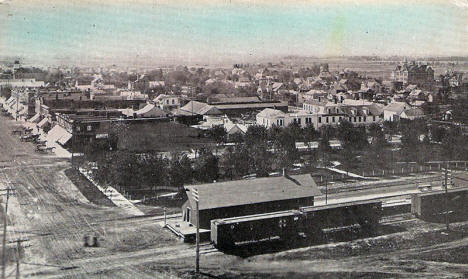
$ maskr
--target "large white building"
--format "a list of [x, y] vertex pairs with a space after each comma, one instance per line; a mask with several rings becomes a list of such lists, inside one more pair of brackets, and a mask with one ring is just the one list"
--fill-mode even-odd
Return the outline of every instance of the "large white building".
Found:
[[296, 122], [302, 127], [312, 124], [314, 128], [318, 129], [325, 125], [338, 125], [342, 120], [346, 120], [353, 124], [360, 125], [366, 125], [381, 122], [383, 118], [383, 111], [380, 107], [373, 103], [364, 101], [346, 100], [342, 102], [319, 101], [315, 101], [304, 102], [303, 109], [298, 111], [285, 113], [281, 111], [273, 109], [266, 109], [257, 114], [256, 120], [258, 124], [269, 128], [273, 126], [285, 127], [292, 123]]

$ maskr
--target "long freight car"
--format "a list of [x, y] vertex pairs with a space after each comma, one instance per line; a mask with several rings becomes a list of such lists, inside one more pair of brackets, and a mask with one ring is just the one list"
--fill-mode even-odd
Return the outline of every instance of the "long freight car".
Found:
[[327, 229], [356, 225], [360, 225], [362, 230], [368, 231], [374, 228], [378, 225], [382, 211], [382, 202], [374, 200], [372, 201], [362, 201], [330, 205], [323, 206], [303, 207], [298, 210], [292, 210], [222, 219], [211, 220], [211, 239], [216, 247], [227, 249], [232, 247], [239, 243], [252, 242], [274, 238], [278, 238], [282, 240], [292, 240], [300, 235], [312, 238], [317, 238], [322, 236], [322, 230]]
[[450, 217], [450, 221], [454, 221], [468, 219], [468, 188], [461, 188], [459, 189], [449, 189], [446, 195], [445, 191], [438, 191], [423, 193], [413, 194], [411, 204], [411, 213], [421, 219], [429, 221], [442, 221], [446, 211], [446, 203], [447, 205], [447, 211]]
[[298, 233], [298, 230], [301, 226], [300, 222], [303, 220], [301, 211], [296, 210], [284, 211], [229, 218], [212, 220], [211, 223], [211, 240], [216, 247], [223, 248], [230, 248], [240, 242], [259, 241], [266, 239], [277, 238], [283, 239], [288, 238]]
[[374, 229], [377, 226], [382, 215], [382, 201], [369, 200], [367, 201], [352, 202], [320, 206], [301, 207], [300, 210], [305, 216], [305, 228], [310, 231], [313, 228], [327, 229], [328, 228], [342, 227], [359, 224], [363, 230], [370, 231]]

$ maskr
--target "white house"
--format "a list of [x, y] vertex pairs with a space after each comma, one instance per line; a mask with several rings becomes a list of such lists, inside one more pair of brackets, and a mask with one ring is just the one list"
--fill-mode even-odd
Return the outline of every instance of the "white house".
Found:
[[180, 101], [178, 96], [174, 95], [160, 94], [154, 99], [153, 100], [153, 101], [159, 108], [167, 110], [176, 109], [178, 109], [180, 106]]
[[391, 103], [385, 107], [384, 108], [384, 120], [387, 121], [397, 121], [399, 120], [401, 115], [405, 110], [410, 109], [409, 105], [403, 102], [393, 102], [395, 103]]

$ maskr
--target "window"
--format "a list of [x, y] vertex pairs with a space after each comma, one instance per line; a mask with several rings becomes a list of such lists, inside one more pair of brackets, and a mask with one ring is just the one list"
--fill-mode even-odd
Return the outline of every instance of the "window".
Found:
[[333, 115], [332, 120], [333, 124], [335, 121], [335, 117]]
[[373, 121], [376, 121], [376, 117], [374, 115], [373, 117]]
[[169, 100], [166, 100], [166, 104], [169, 104]]
[[92, 126], [90, 125], [87, 126], [87, 131], [91, 131], [92, 130]]
[[329, 119], [330, 118], [326, 117], [326, 123], [329, 123]]
[[321, 120], [322, 120], [321, 117], [318, 117], [318, 123], [322, 123]]
[[172, 104], [174, 105], [175, 104], [175, 100], [173, 98], [172, 100]]
[[349, 118], [349, 122], [352, 122], [352, 118], [350, 116]]
[[298, 124], [300, 125], [301, 123], [301, 118], [296, 119], [298, 120]]
[[363, 118], [363, 122], [366, 122], [366, 118], [367, 119], [365, 115]]
[[354, 117], [354, 122], [357, 122], [357, 117]]
[[361, 122], [361, 117], [359, 117], [359, 122]]

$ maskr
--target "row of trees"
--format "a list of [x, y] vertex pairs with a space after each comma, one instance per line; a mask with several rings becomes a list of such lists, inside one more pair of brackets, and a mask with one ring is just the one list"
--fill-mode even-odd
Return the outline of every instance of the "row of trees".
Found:
[[208, 151], [203, 148], [195, 160], [191, 160], [185, 155], [174, 153], [168, 158], [153, 154], [137, 154], [130, 152], [122, 151], [108, 152], [103, 156], [99, 157], [96, 162], [98, 167], [93, 170], [93, 175], [96, 180], [103, 185], [111, 185], [116, 186], [127, 191], [150, 190], [159, 185], [181, 188], [185, 184], [189, 184], [194, 181], [203, 182], [211, 182], [217, 179], [219, 174], [218, 165], [218, 158]]
[[[231, 144], [221, 150], [198, 149], [195, 159], [189, 159], [186, 155], [172, 154], [167, 158], [158, 155], [146, 154], [140, 155], [123, 151], [104, 152], [102, 156], [94, 156], [93, 160], [97, 162], [98, 166], [94, 173], [97, 180], [104, 184], [116, 185], [126, 189], [149, 189], [156, 185], [168, 185], [176, 187], [197, 182], [212, 182], [219, 179], [223, 180], [236, 179], [246, 175], [267, 176], [272, 172], [290, 168], [296, 163], [300, 162], [312, 167], [325, 164], [329, 161], [336, 160], [341, 162], [345, 170], [354, 170], [360, 167], [384, 169], [390, 167], [392, 162], [401, 161], [425, 163], [430, 160], [468, 160], [468, 152], [466, 144], [467, 137], [462, 134], [460, 129], [434, 126], [430, 126], [424, 120], [401, 122], [386, 122], [382, 125], [374, 124], [367, 127], [357, 127], [346, 121], [341, 122], [337, 127], [325, 126], [317, 131], [312, 125], [302, 128], [294, 123], [286, 127], [273, 127], [269, 129], [258, 125], [250, 126], [245, 134], [236, 134], [230, 137]], [[215, 127], [206, 134], [220, 144], [226, 141], [226, 131], [221, 127]], [[391, 136], [397, 134], [401, 135], [401, 145], [397, 146], [391, 144], [388, 140]], [[303, 142], [310, 148], [304, 153], [299, 153], [296, 147], [296, 142]], [[338, 139], [341, 143], [342, 148], [338, 150], [330, 148], [330, 139]], [[311, 142], [318, 142], [318, 148], [312, 148]], [[98, 154], [95, 149], [92, 154]]]

